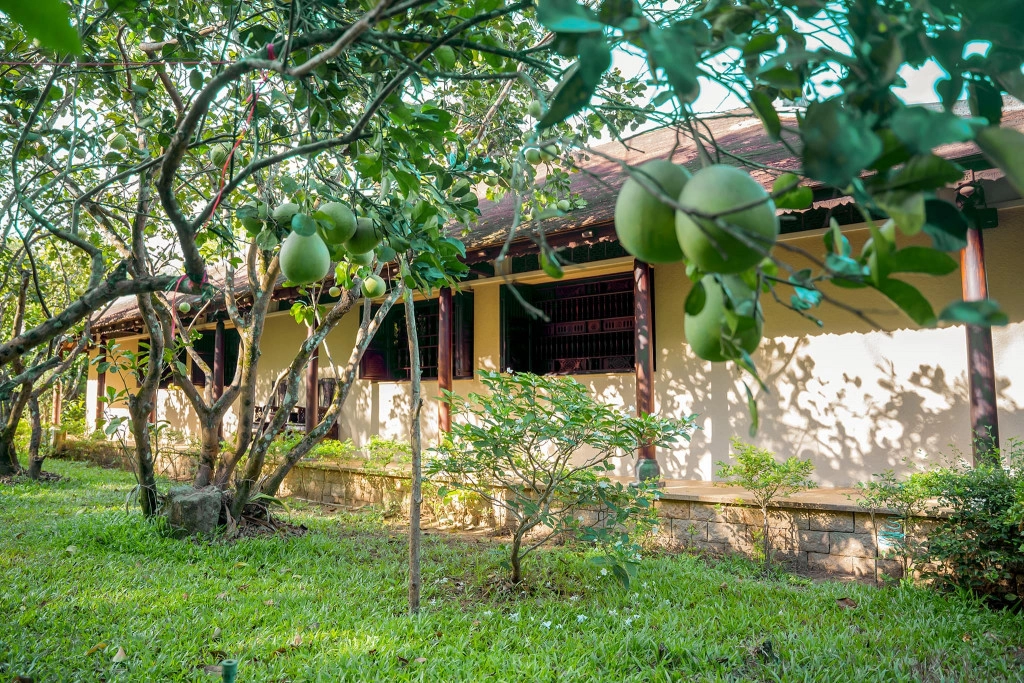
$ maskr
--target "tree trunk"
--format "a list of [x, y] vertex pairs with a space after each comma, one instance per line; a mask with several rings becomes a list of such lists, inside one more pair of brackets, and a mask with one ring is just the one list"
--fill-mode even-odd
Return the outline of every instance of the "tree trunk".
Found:
[[135, 442], [136, 464], [139, 489], [139, 500], [144, 516], [151, 517], [158, 512], [157, 489], [155, 480], [154, 459], [151, 440], [149, 417], [150, 409], [145, 406], [150, 402], [132, 401], [142, 409], [131, 408], [130, 428]]
[[6, 427], [0, 434], [0, 476], [9, 476], [17, 474], [21, 471], [20, 464], [17, 457], [16, 448], [14, 441], [14, 432]]
[[510, 557], [511, 571], [511, 583], [518, 585], [522, 580], [521, 561], [521, 557], [520, 553], [522, 541], [522, 536], [517, 534], [513, 538]]
[[194, 482], [194, 488], [203, 488], [211, 484], [211, 477], [217, 465], [220, 449], [220, 427], [222, 419], [201, 420], [200, 426], [201, 432], [201, 443], [199, 467]]
[[358, 367], [364, 353], [402, 289], [398, 288], [389, 293], [372, 319], [370, 315], [371, 310], [368, 306], [364, 308], [364, 316], [357, 334], [356, 341], [347, 363], [341, 374], [334, 399], [320, 423], [299, 442], [287, 455], [271, 476], [264, 480], [261, 486], [261, 492], [266, 495], [275, 496], [288, 473], [293, 469], [294, 465], [322, 440], [334, 425], [344, 406], [356, 376]]
[[411, 290], [406, 289], [404, 296], [407, 332], [410, 356], [411, 401], [410, 422], [410, 440], [412, 460], [411, 471], [409, 558], [410, 571], [409, 584], [409, 606], [410, 614], [418, 614], [420, 607], [421, 575], [421, 514], [422, 496], [421, 429], [420, 418], [422, 405], [421, 390], [421, 372], [420, 355], [414, 305]]
[[34, 480], [38, 480], [41, 473], [43, 461], [45, 460], [45, 455], [40, 456], [42, 437], [42, 424], [38, 396], [34, 395], [29, 400], [29, 409], [31, 429], [31, 433], [29, 447], [29, 477]]

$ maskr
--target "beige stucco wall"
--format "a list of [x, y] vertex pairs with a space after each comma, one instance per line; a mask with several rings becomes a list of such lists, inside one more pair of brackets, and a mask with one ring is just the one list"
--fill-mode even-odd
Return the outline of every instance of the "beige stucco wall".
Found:
[[[957, 448], [970, 452], [964, 329], [958, 326], [921, 330], [884, 298], [870, 290], [842, 290], [831, 286], [826, 292], [866, 313], [884, 329], [875, 329], [851, 313], [827, 303], [812, 313], [824, 321], [823, 329], [765, 297], [765, 338], [753, 358], [771, 393], [756, 390], [762, 424], [755, 438], [748, 438], [749, 418], [742, 382], [757, 387], [732, 364], [712, 364], [696, 358], [688, 348], [683, 331], [683, 304], [690, 285], [680, 264], [655, 267], [656, 408], [663, 415], [685, 416], [697, 412], [699, 429], [689, 445], [657, 453], [667, 477], [713, 480], [717, 462], [729, 459], [730, 439], [737, 435], [785, 456], [795, 455], [813, 460], [820, 486], [847, 486], [888, 468], [902, 469], [904, 459], [934, 464]], [[1017, 285], [1020, 255], [1024, 254], [1024, 208], [1001, 210], [1001, 226], [985, 233], [990, 293], [1010, 315], [1013, 324], [993, 330], [1002, 438], [1024, 434], [1024, 311], [1024, 294]], [[340, 419], [341, 436], [362, 445], [374, 434], [399, 439], [408, 438], [409, 383], [356, 381]], [[477, 369], [500, 369], [499, 280], [472, 282], [475, 297], [474, 342]], [[259, 376], [260, 400], [266, 399], [273, 381], [301, 344], [306, 331], [283, 312], [268, 321]], [[328, 337], [320, 355], [321, 376], [335, 376], [347, 361], [359, 322], [357, 306]], [[630, 373], [577, 376], [597, 397], [630, 411], [634, 410], [635, 377]], [[960, 295], [959, 273], [942, 278], [910, 276], [938, 310]], [[161, 391], [160, 417], [187, 432], [196, 428], [180, 391]], [[429, 444], [437, 439], [437, 383], [424, 381], [424, 441]], [[567, 278], [632, 270], [628, 259], [568, 269]], [[821, 256], [823, 250], [820, 234], [786, 239], [787, 246]], [[845, 229], [856, 253], [868, 235], [866, 228]], [[801, 256], [793, 250], [776, 247], [779, 257], [801, 268]], [[454, 387], [459, 394], [480, 389], [477, 381], [461, 380]], [[618, 462], [619, 474], [632, 473], [632, 458]], [[546, 281], [541, 274], [519, 276], [531, 283]], [[95, 396], [95, 368], [89, 382], [90, 397]], [[228, 416], [228, 431], [234, 427], [234, 414]], [[900, 236], [901, 246], [913, 242]]]

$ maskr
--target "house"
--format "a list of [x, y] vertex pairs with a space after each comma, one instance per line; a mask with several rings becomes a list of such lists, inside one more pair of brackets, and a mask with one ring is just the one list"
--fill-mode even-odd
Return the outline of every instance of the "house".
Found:
[[[651, 266], [636, 262], [616, 242], [612, 218], [616, 194], [624, 178], [617, 163], [592, 154], [571, 185], [587, 206], [546, 223], [548, 238], [570, 264], [557, 282], [540, 271], [536, 247], [526, 238], [516, 237], [504, 262], [494, 263], [511, 223], [512, 202], [481, 202], [481, 219], [464, 238], [472, 273], [457, 292], [418, 301], [425, 397], [437, 397], [439, 382], [463, 395], [480, 387], [473, 377], [478, 370], [523, 370], [569, 374], [589, 387], [594, 396], [632, 411], [638, 407], [669, 416], [699, 415], [692, 443], [654, 453], [665, 478], [713, 481], [716, 463], [728, 459], [732, 436], [747, 438], [750, 420], [743, 381], [756, 391], [761, 427], [751, 441], [784, 455], [811, 459], [819, 486], [846, 487], [889, 468], [902, 470], [910, 463], [934, 464], [957, 449], [971, 455], [972, 419], [985, 417], [984, 377], [977, 377], [972, 400], [967, 336], [962, 324], [921, 330], [876, 291], [829, 288], [828, 292], [852, 310], [826, 305], [811, 312], [825, 322], [822, 328], [772, 300], [764, 300], [764, 340], [753, 357], [770, 393], [760, 391], [732, 365], [702, 362], [688, 348], [683, 330], [683, 303], [691, 285], [681, 264]], [[938, 152], [965, 167], [965, 179], [983, 183], [989, 207], [997, 208], [998, 226], [984, 231], [984, 249], [965, 250], [963, 272], [943, 277], [909, 276], [938, 310], [987, 279], [988, 293], [1011, 318], [1009, 326], [991, 329], [995, 409], [1003, 438], [1024, 433], [1024, 296], [1016, 278], [1024, 248], [1024, 201], [971, 143], [947, 145]], [[401, 306], [396, 308], [366, 355], [339, 422], [339, 436], [363, 445], [374, 434], [406, 440], [410, 392]], [[829, 188], [815, 188], [815, 206], [803, 212], [781, 212], [780, 254], [795, 264], [823, 256], [822, 229], [835, 217], [857, 253], [869, 234], [856, 208]], [[765, 138], [760, 123], [745, 110], [708, 119], [703, 126], [724, 150], [774, 169], [797, 169], [800, 163]], [[270, 404], [273, 379], [287, 364], [307, 334], [287, 313], [287, 300], [269, 317], [262, 347], [258, 400]], [[672, 129], [659, 129], [599, 148], [600, 153], [635, 165], [657, 157], [699, 167], [695, 144]], [[333, 378], [347, 359], [358, 327], [358, 309], [348, 314], [319, 350], [318, 377]], [[156, 415], [187, 438], [196, 432], [196, 421], [182, 392], [169, 385], [161, 390]], [[106, 315], [95, 329], [129, 349], [137, 349], [140, 329], [130, 300]], [[218, 343], [225, 343], [225, 372], [230, 379], [238, 343], [227, 324], [218, 337], [215, 310], [202, 330], [199, 352], [212, 358]], [[88, 382], [88, 418], [94, 426], [102, 410], [95, 397], [107, 387], [131, 386], [133, 379], [110, 372], [99, 378], [93, 365]], [[434, 399], [424, 409], [424, 443], [433, 443], [446, 416]], [[1024, 129], [1024, 104], [1006, 99], [1003, 125]], [[970, 351], [972, 366], [985, 372], [984, 336]], [[525, 314], [519, 296], [545, 311], [551, 321], [534, 320]], [[631, 457], [619, 460], [617, 474], [630, 475], [635, 466]], [[752, 176], [770, 187], [774, 175], [754, 169]], [[866, 311], [879, 326], [873, 327], [850, 311]], [[224, 428], [230, 433], [237, 417], [230, 412]], [[900, 236], [900, 245], [916, 241]]]

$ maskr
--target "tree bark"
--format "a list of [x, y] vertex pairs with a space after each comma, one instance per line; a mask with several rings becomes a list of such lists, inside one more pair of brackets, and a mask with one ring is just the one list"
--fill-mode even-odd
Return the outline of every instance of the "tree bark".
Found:
[[16, 451], [13, 432], [9, 428], [4, 428], [0, 433], [0, 476], [10, 476], [18, 474], [21, 470]]
[[31, 433], [29, 447], [29, 460], [30, 464], [28, 473], [29, 479], [38, 480], [40, 476], [45, 455], [40, 455], [42, 439], [42, 424], [38, 396], [33, 395], [30, 399], [28, 404], [31, 428]]
[[421, 389], [421, 369], [419, 345], [414, 304], [411, 290], [406, 289], [404, 295], [406, 325], [410, 357], [411, 402], [410, 419], [410, 440], [412, 460], [411, 469], [410, 516], [409, 539], [409, 606], [410, 614], [418, 614], [420, 607], [421, 577], [421, 552], [422, 452], [420, 415], [422, 406]]
[[223, 414], [200, 421], [200, 460], [198, 470], [194, 482], [194, 488], [203, 488], [209, 485], [216, 467], [220, 450], [220, 437]]
[[272, 475], [262, 482], [261, 492], [270, 496], [275, 496], [280, 486], [295, 464], [323, 439], [335, 424], [344, 406], [354, 381], [360, 361], [367, 348], [402, 289], [398, 288], [392, 291], [385, 299], [373, 318], [369, 318], [370, 306], [364, 308], [364, 318], [357, 333], [356, 342], [349, 359], [339, 379], [339, 384], [333, 402], [318, 425], [301, 440], [288, 454]]

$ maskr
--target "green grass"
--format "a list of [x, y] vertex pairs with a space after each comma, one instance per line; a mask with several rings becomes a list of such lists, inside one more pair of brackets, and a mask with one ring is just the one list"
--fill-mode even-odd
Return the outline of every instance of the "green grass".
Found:
[[[941, 596], [924, 589], [876, 588], [859, 584], [758, 579], [750, 563], [739, 561], [714, 563], [688, 556], [648, 557], [630, 593], [582, 559], [557, 549], [528, 559], [527, 571], [533, 589], [528, 595], [511, 595], [495, 588], [502, 554], [497, 544], [429, 535], [424, 544], [424, 611], [418, 618], [406, 616], [405, 539], [374, 515], [326, 515], [311, 509], [293, 511], [291, 519], [311, 527], [304, 538], [252, 538], [233, 544], [204, 545], [167, 538], [123, 505], [134, 481], [130, 474], [66, 462], [50, 462], [47, 467], [68, 477], [60, 483], [0, 486], [0, 681], [24, 675], [37, 681], [216, 681], [202, 668], [228, 656], [240, 659], [239, 681], [499, 680], [504, 681], [647, 681], [651, 680], [768, 681], [979, 681], [1024, 680], [1024, 617], [991, 611], [963, 596]], [[857, 601], [854, 610], [836, 604], [844, 596]], [[111, 661], [120, 646], [128, 656], [121, 664]]]

